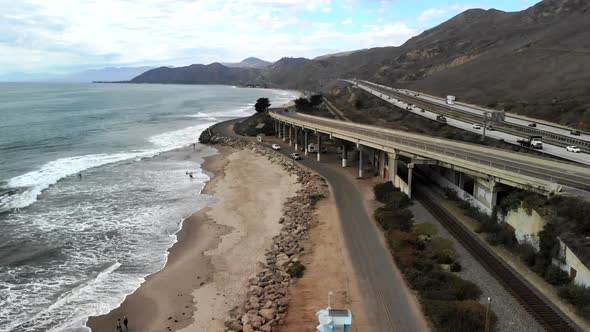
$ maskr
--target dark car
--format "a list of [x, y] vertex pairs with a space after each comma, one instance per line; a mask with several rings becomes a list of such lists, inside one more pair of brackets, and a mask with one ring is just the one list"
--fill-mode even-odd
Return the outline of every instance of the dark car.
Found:
[[536, 123], [529, 123], [528, 126], [531, 127], [537, 127]]
[[582, 133], [578, 130], [574, 130], [570, 132], [570, 134], [576, 136], [580, 136], [581, 134]]
[[447, 121], [446, 117], [442, 116], [443, 115], [438, 115], [436, 118], [437, 121], [446, 123]]

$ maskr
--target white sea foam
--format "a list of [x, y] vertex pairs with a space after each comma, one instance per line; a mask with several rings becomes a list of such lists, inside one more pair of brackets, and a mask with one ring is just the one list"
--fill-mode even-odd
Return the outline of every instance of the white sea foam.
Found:
[[131, 159], [139, 160], [143, 158], [150, 158], [162, 152], [186, 146], [196, 142], [201, 132], [215, 122], [207, 122], [198, 125], [153, 136], [148, 139], [156, 148], [111, 154], [95, 154], [63, 158], [48, 162], [39, 169], [9, 179], [4, 187], [5, 189], [20, 188], [25, 189], [17, 194], [0, 196], [0, 212], [15, 209], [19, 209], [33, 204], [44, 190], [57, 183], [60, 179], [71, 176], [92, 168]]

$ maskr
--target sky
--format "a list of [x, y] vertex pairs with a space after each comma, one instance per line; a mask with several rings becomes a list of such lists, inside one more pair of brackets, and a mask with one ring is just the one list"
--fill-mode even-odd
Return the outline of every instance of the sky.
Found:
[[312, 58], [324, 54], [375, 47], [400, 45], [410, 38], [470, 8], [494, 8], [506, 11], [519, 11], [534, 5], [538, 0], [340, 0], [167, 0], [0, 0], [0, 75], [8, 73], [65, 73], [108, 66], [156, 66], [165, 65], [180, 66], [196, 63], [237, 62], [251, 55], [272, 62], [286, 56]]

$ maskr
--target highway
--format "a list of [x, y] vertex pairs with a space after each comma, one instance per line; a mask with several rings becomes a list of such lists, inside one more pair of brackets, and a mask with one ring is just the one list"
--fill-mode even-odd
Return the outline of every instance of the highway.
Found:
[[[537, 150], [541, 153], [569, 160], [586, 165], [590, 165], [590, 154], [584, 153], [576, 153], [568, 152], [564, 147], [551, 144], [544, 142], [542, 150]], [[409, 104], [398, 99], [394, 96], [390, 96], [389, 93], [392, 88], [383, 86], [368, 82], [348, 81], [349, 82], [355, 84], [360, 88], [400, 108], [405, 109]], [[445, 114], [448, 125], [478, 134], [482, 135], [482, 129], [473, 129], [473, 123], [481, 123], [481, 121], [474, 121], [466, 122], [457, 114], [456, 118]], [[497, 130], [492, 131], [486, 130], [486, 136], [492, 138], [504, 140], [507, 143], [519, 145], [518, 140], [526, 137], [526, 134], [519, 136]], [[432, 120], [436, 120], [436, 116], [440, 114], [435, 111], [430, 111], [424, 108], [413, 106], [408, 111], [420, 116], [425, 117]], [[418, 97], [411, 93], [405, 92], [415, 98], [423, 97], [422, 99], [434, 102], [436, 100], [438, 104], [446, 106], [446, 102], [441, 101], [440, 98], [429, 96], [424, 96], [418, 93]], [[460, 110], [471, 113], [475, 115], [481, 115], [481, 110], [470, 107], [459, 105]], [[553, 132], [559, 132], [561, 135], [565, 130], [538, 124], [536, 129], [542, 130], [546, 127], [552, 128]], [[511, 121], [529, 124], [526, 121], [514, 118]], [[583, 135], [579, 137], [588, 138]], [[580, 139], [577, 135], [575, 139]], [[404, 90], [400, 90], [402, 94]], [[567, 134], [569, 137], [569, 130]]]
[[[362, 140], [363, 144], [390, 151], [399, 150], [408, 152], [420, 156], [452, 164], [498, 177], [499, 181], [503, 178], [511, 179], [515, 181], [523, 180], [522, 183], [555, 183], [585, 191], [590, 191], [590, 168], [571, 163], [557, 161], [546, 158], [536, 157], [474, 144], [470, 144], [400, 131], [390, 130], [372, 126], [360, 125], [347, 122], [300, 114], [293, 112], [270, 113], [276, 119], [302, 127], [313, 129], [353, 142], [358, 142]], [[535, 180], [539, 182], [526, 182]]]

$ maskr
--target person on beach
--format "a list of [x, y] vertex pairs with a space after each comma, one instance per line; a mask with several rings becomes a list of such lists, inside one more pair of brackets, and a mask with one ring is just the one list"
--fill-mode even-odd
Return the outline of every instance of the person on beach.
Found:
[[189, 176], [192, 180], [193, 177], [193, 173], [191, 172], [190, 171]]
[[117, 323], [116, 328], [117, 332], [123, 332], [123, 329], [121, 324], [121, 320], [119, 319], [117, 319]]
[[194, 143], [192, 144], [193, 148], [193, 151], [196, 151], [196, 144]]
[[82, 177], [82, 173], [80, 171], [78, 174], [78, 177], [81, 181]]
[[123, 318], [123, 323], [125, 327], [125, 330], [128, 331], [128, 319], [125, 315]]

